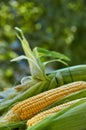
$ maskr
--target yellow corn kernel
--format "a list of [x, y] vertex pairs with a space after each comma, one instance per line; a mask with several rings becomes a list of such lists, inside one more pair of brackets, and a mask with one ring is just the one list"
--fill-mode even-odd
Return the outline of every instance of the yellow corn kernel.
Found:
[[77, 81], [79, 82], [75, 82], [65, 85], [64, 85], [58, 88], [52, 89], [48, 91], [41, 93], [35, 96], [29, 98], [25, 100], [20, 102], [11, 108], [10, 112], [9, 110], [8, 112], [4, 117], [4, 119], [8, 121], [12, 121], [23, 120], [28, 119], [32, 117], [36, 114], [41, 111], [48, 106], [56, 101], [57, 101], [65, 97], [66, 96], [75, 92], [77, 92], [81, 90], [86, 89], [86, 82], [82, 81]]
[[47, 110], [40, 113], [36, 115], [27, 121], [27, 126], [29, 127], [37, 123], [46, 117], [50, 115], [58, 112], [70, 106], [79, 101], [80, 101], [80, 99], [76, 99], [78, 100], [75, 100], [62, 104]]

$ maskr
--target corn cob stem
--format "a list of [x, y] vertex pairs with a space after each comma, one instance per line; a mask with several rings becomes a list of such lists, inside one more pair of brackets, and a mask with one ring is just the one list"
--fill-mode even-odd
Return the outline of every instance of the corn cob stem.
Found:
[[40, 113], [36, 115], [27, 121], [27, 126], [29, 127], [37, 123], [46, 117], [50, 115], [60, 111], [68, 107], [81, 100], [82, 99], [79, 99], [75, 100], [62, 104], [47, 110]]
[[[50, 75], [48, 76], [52, 75], [52, 77], [54, 80], [55, 78], [57, 82], [57, 86], [61, 86], [61, 85], [73, 82], [78, 81], [86, 81], [86, 65], [78, 65], [76, 66], [66, 67], [66, 68], [55, 70], [57, 71], [53, 71], [47, 75]], [[48, 87], [50, 88], [54, 88], [52, 87], [54, 85], [52, 85], [50, 86]]]
[[48, 106], [56, 101], [61, 99], [75, 92], [79, 92], [78, 91], [86, 89], [86, 82], [80, 81], [78, 82], [76, 82], [65, 85], [59, 88], [53, 89], [40, 94], [32, 97], [23, 101], [18, 103], [18, 104], [13, 107], [12, 108], [9, 112], [8, 110], [8, 113], [5, 115], [4, 120], [8, 121], [12, 121], [23, 120], [28, 119], [32, 117], [36, 114], [41, 111]]

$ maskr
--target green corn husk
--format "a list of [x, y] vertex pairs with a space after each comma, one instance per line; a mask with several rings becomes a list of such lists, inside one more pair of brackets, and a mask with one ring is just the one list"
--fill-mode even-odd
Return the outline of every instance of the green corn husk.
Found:
[[57, 78], [58, 85], [60, 85], [68, 83], [75, 81], [81, 81], [79, 80], [86, 81], [86, 65], [76, 65], [78, 66], [65, 67], [67, 68], [57, 70], [55, 74], [56, 74], [56, 78]]
[[54, 86], [53, 84], [55, 84], [55, 87], [58, 87], [64, 84], [70, 83], [76, 81], [86, 81], [86, 65], [79, 65], [75, 66], [67, 67], [66, 68], [55, 70], [57, 71], [53, 71], [49, 73], [48, 72], [48, 76], [50, 79], [50, 84], [49, 88], [52, 89], [50, 88], [54, 88]]
[[85, 99], [81, 99], [78, 103], [76, 103], [68, 108], [65, 109], [60, 112], [59, 112], [55, 114], [50, 115], [41, 121], [31, 127], [28, 127], [27, 130], [49, 130], [47, 129], [52, 130], [85, 130], [86, 128], [86, 113], [85, 115], [86, 111], [86, 98], [83, 98]]
[[15, 130], [15, 128], [20, 128], [25, 129], [26, 126], [25, 125], [26, 121], [14, 122], [2, 122], [4, 121], [0, 122], [0, 130]]

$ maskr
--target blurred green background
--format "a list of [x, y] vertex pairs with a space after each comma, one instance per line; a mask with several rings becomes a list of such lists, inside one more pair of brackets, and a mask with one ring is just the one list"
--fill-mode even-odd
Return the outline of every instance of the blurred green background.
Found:
[[[29, 72], [28, 66], [26, 61], [22, 61], [17, 63], [11, 63], [10, 60], [15, 57], [24, 53], [21, 47], [20, 43], [16, 37], [14, 27], [18, 27], [22, 29], [26, 37], [30, 44], [31, 48], [33, 48], [37, 46], [45, 48], [50, 50], [54, 50], [64, 54], [68, 56], [71, 60], [70, 65], [86, 64], [86, 0], [42, 0], [44, 1], [38, 0], [0, 0], [0, 89], [3, 89], [3, 87], [13, 86], [19, 83], [22, 77], [26, 76], [30, 73]], [[54, 64], [54, 69], [57, 69], [63, 67], [61, 64]]]

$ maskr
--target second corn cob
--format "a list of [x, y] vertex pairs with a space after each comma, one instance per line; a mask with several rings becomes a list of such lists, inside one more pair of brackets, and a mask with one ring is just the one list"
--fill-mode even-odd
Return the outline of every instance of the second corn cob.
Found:
[[63, 110], [56, 113], [48, 116], [44, 119], [39, 122], [41, 123], [38, 123], [32, 126], [27, 128], [27, 130], [49, 130], [47, 129], [52, 130], [86, 130], [86, 113], [85, 115], [86, 111], [86, 98], [84, 98], [82, 99], [73, 105], [67, 108], [63, 109]]
[[86, 89], [86, 82], [80, 81], [72, 83], [65, 85], [64, 85], [58, 88], [49, 90], [49, 91], [44, 92], [38, 95], [32, 97], [21, 102], [20, 102], [13, 107], [12, 107], [10, 111], [8, 111], [8, 113], [4, 116], [4, 120], [9, 121], [15, 121], [28, 119], [32, 117], [36, 114], [41, 111], [48, 106], [56, 101], [57, 101], [75, 92], [79, 92], [78, 91]]
[[27, 121], [27, 125], [28, 127], [33, 125], [37, 123], [46, 117], [50, 115], [60, 111], [74, 104], [75, 103], [76, 103], [82, 99], [78, 99], [76, 100], [70, 101], [66, 103], [62, 104], [52, 108], [42, 112], [36, 115]]

